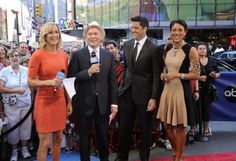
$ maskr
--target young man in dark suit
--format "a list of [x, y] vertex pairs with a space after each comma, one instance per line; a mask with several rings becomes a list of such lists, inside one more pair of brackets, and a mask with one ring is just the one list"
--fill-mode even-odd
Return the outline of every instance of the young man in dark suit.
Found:
[[89, 150], [90, 137], [92, 129], [92, 124], [95, 123], [96, 137], [96, 141], [100, 159], [102, 161], [108, 161], [108, 133], [109, 111], [111, 112], [111, 116], [113, 119], [118, 111], [117, 100], [117, 90], [116, 67], [115, 61], [113, 55], [105, 49], [99, 47], [103, 40], [105, 36], [105, 32], [103, 28], [96, 23], [90, 25], [84, 30], [83, 35], [87, 42], [88, 46], [77, 51], [73, 55], [70, 62], [69, 67], [69, 77], [76, 77], [75, 83], [76, 89], [76, 94], [73, 98], [73, 107], [77, 113], [76, 114], [78, 121], [79, 127], [78, 132], [79, 130], [80, 146], [80, 155], [82, 161], [90, 161], [90, 148]]
[[130, 147], [130, 142], [136, 114], [137, 114], [139, 123], [138, 125], [140, 129], [140, 137], [141, 141], [140, 146], [140, 161], [148, 161], [150, 153], [151, 128], [151, 124], [153, 111], [156, 107], [160, 96], [161, 91], [160, 80], [160, 74], [162, 71], [162, 57], [160, 53], [158, 53], [158, 47], [151, 42], [147, 37], [146, 33], [148, 29], [149, 25], [147, 18], [139, 16], [131, 18], [131, 31], [134, 39], [128, 41], [124, 43], [125, 67], [124, 79], [123, 84], [119, 90], [119, 94], [121, 95], [120, 120], [119, 143], [118, 148], [117, 161], [127, 161], [129, 153]]

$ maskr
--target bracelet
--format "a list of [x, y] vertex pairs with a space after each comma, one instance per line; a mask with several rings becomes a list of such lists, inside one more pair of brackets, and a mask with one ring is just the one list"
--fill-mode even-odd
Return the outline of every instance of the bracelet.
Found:
[[185, 78], [185, 74], [181, 74], [180, 77], [180, 79], [184, 80]]
[[199, 91], [198, 90], [194, 90], [194, 93], [199, 93]]

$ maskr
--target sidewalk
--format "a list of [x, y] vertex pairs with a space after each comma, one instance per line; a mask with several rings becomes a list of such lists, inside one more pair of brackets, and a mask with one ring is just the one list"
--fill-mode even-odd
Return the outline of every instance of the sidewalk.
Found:
[[[191, 155], [203, 154], [216, 153], [232, 152], [236, 152], [235, 139], [236, 141], [236, 122], [222, 122], [216, 121], [218, 122], [212, 122], [210, 123], [213, 135], [212, 134], [211, 141], [207, 142], [195, 142], [195, 144], [188, 145], [185, 147], [184, 156]], [[153, 148], [151, 151], [150, 159], [155, 158], [167, 157], [171, 156], [171, 151], [166, 151], [164, 148], [158, 147]], [[139, 155], [138, 150], [133, 150], [130, 152], [129, 159], [130, 161], [139, 160]], [[111, 153], [109, 157], [109, 161], [114, 161], [116, 157], [116, 153]], [[35, 160], [35, 156], [33, 157], [25, 161], [31, 161]], [[24, 161], [22, 160], [18, 159], [20, 160], [18, 161]], [[76, 160], [79, 161], [79, 158]]]
[[[185, 148], [184, 155], [191, 155], [202, 154], [215, 153], [232, 152], [236, 152], [236, 148], [235, 144], [236, 138], [236, 122], [215, 121], [210, 123], [211, 128], [213, 134], [211, 138], [211, 141], [207, 142], [195, 142], [195, 144], [191, 144], [186, 146]], [[156, 147], [151, 151], [150, 160], [151, 158], [155, 158], [166, 157], [171, 156], [171, 151], [166, 151], [164, 148]], [[132, 150], [129, 156], [129, 160], [139, 160], [139, 155], [138, 150]], [[114, 161], [116, 157], [116, 153], [111, 153], [110, 156], [110, 161]]]

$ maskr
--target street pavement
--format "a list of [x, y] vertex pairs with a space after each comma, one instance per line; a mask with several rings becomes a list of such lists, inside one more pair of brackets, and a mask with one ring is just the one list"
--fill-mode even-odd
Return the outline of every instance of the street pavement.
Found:
[[[236, 140], [236, 122], [225, 122], [215, 121], [210, 123], [211, 128], [212, 130], [212, 134], [213, 134], [210, 141], [208, 142], [195, 142], [194, 144], [190, 144], [186, 145], [184, 153], [184, 156], [191, 155], [203, 154], [216, 153], [232, 152], [236, 152], [236, 148], [235, 144]], [[171, 151], [168, 151], [161, 147], [156, 147], [151, 150], [150, 160], [152, 158], [170, 157], [171, 155]], [[129, 157], [129, 161], [139, 160], [139, 155], [138, 150], [131, 150]], [[114, 161], [116, 157], [116, 153], [112, 153], [108, 156], [110, 161]], [[35, 160], [35, 156], [31, 158], [26, 160], [19, 159], [19, 161], [31, 161]]]
[[[236, 122], [228, 122], [222, 121], [224, 122], [216, 121], [215, 121], [210, 123], [211, 129], [212, 129], [212, 133], [211, 140], [208, 142], [196, 142], [196, 140], [194, 144], [189, 144], [185, 147], [184, 156], [191, 155], [203, 154], [216, 153], [232, 152], [236, 152], [236, 148], [235, 144], [236, 140]], [[150, 159], [153, 158], [169, 157], [172, 155], [171, 151], [168, 151], [161, 147], [155, 147], [151, 152]], [[133, 150], [130, 152], [129, 159], [130, 161], [137, 160], [139, 159], [139, 155], [138, 150]], [[110, 160], [113, 161], [116, 157], [116, 153], [112, 153], [111, 155], [110, 153]]]

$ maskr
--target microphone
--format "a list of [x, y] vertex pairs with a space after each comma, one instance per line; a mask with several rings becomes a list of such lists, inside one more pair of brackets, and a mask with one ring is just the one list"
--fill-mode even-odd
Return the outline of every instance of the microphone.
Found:
[[97, 64], [98, 63], [98, 59], [95, 52], [93, 51], [91, 54], [90, 60], [91, 64]]
[[[62, 70], [56, 73], [56, 77], [61, 80], [63, 80], [65, 77], [65, 70], [64, 69], [60, 69]], [[54, 88], [54, 92], [56, 92], [58, 88], [58, 86], [55, 86]]]
[[[94, 64], [98, 64], [99, 63], [98, 58], [95, 52], [93, 51], [91, 54], [90, 61], [92, 65]], [[93, 74], [92, 77], [92, 78], [96, 80], [97, 78], [97, 74]]]

